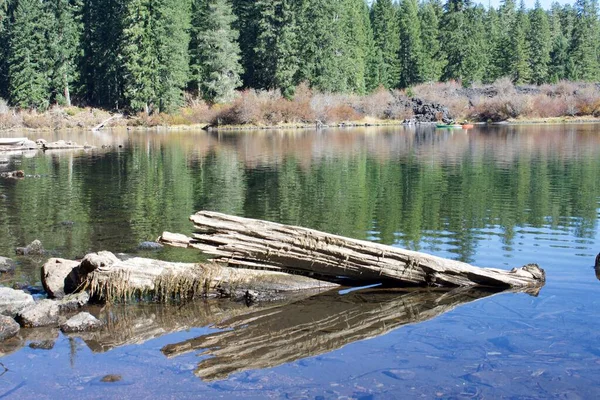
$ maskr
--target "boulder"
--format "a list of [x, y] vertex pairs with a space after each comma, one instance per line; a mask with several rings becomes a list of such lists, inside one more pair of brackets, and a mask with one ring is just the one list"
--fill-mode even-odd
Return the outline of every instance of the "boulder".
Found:
[[82, 307], [88, 303], [90, 299], [89, 293], [85, 292], [81, 292], [74, 294], [68, 295], [58, 301], [59, 310], [62, 314], [62, 312], [71, 312], [76, 310]]
[[57, 302], [50, 300], [41, 300], [41, 301], [24, 309], [17, 315], [16, 319], [22, 327], [28, 328], [57, 325], [59, 320], [59, 306]]
[[20, 328], [19, 324], [12, 318], [7, 316], [2, 315], [0, 318], [0, 342], [1, 342], [14, 336], [19, 332]]
[[11, 272], [15, 269], [16, 265], [14, 261], [11, 259], [4, 257], [0, 257], [0, 273], [4, 273]]
[[91, 253], [85, 256], [81, 262], [79, 268], [81, 269], [82, 275], [86, 275], [98, 269], [103, 270], [110, 268], [114, 264], [120, 261], [113, 253], [106, 251], [102, 251], [97, 253]]
[[29, 294], [21, 290], [16, 290], [5, 287], [0, 287], [0, 315], [12, 317], [16, 316], [20, 311], [35, 304], [33, 297]]
[[90, 331], [99, 329], [103, 326], [103, 322], [102, 322], [89, 313], [85, 312], [81, 312], [68, 320], [59, 327], [64, 333], [68, 333]]
[[65, 281], [70, 280], [69, 276], [75, 268], [79, 266], [79, 263], [75, 261], [64, 260], [52, 258], [43, 265], [41, 272], [41, 279], [43, 286], [49, 297], [54, 298], [61, 299], [66, 295], [65, 286], [66, 285], [71, 289], [70, 285]]

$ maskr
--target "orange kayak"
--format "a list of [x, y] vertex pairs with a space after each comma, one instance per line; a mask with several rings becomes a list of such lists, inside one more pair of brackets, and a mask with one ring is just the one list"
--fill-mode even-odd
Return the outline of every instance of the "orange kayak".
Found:
[[474, 125], [472, 124], [462, 124], [462, 129], [470, 129], [474, 128]]

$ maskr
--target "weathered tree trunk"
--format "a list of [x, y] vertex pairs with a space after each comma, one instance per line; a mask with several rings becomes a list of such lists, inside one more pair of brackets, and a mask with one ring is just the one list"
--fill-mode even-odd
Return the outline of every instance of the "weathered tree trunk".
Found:
[[107, 123], [114, 119], [117, 119], [122, 117], [122, 115], [120, 114], [116, 114], [105, 120], [98, 125], [92, 128], [92, 131], [97, 132], [95, 131], [100, 131]]
[[545, 280], [545, 272], [534, 263], [510, 271], [477, 267], [461, 262], [403, 249], [365, 241], [346, 238], [310, 229], [226, 215], [221, 213], [202, 211], [190, 217], [197, 230], [192, 238], [165, 233], [164, 244], [191, 247], [213, 256], [213, 261], [241, 268], [256, 268], [301, 274], [324, 280], [337, 282], [341, 276], [363, 283], [376, 282], [398, 286], [476, 286], [506, 288], [537, 287], [542, 286]]
[[[121, 261], [110, 252], [90, 253], [80, 263], [59, 259], [51, 259], [42, 267], [42, 282], [48, 293], [71, 293], [86, 289], [94, 299], [102, 301], [117, 301], [133, 299], [148, 299], [161, 302], [172, 300], [189, 300], [194, 298], [210, 296], [231, 297], [250, 301], [259, 300], [270, 300], [281, 298], [284, 292], [290, 293], [295, 291], [330, 289], [336, 285], [297, 275], [291, 275], [270, 271], [244, 270], [225, 267], [212, 263], [196, 264], [168, 262], [141, 258], [133, 258]], [[64, 288], [56, 287], [64, 283]]]

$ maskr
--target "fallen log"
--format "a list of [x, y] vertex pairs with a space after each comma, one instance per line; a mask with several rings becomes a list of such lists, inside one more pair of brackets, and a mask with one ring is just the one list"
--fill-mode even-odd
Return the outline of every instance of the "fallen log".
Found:
[[177, 343], [164, 346], [161, 351], [169, 358], [192, 352], [200, 352], [203, 357], [194, 374], [205, 381], [225, 379], [231, 374], [247, 370], [273, 367], [307, 357], [312, 357], [335, 350], [353, 342], [379, 336], [404, 325], [430, 320], [461, 305], [499, 293], [495, 291], [470, 288], [456, 288], [450, 291], [441, 289], [384, 290], [380, 289], [354, 292], [346, 295], [333, 291], [298, 301], [275, 309], [261, 310], [231, 318], [215, 325], [220, 331]]
[[86, 290], [94, 300], [111, 302], [143, 299], [160, 302], [189, 300], [202, 297], [230, 297], [251, 302], [259, 300], [271, 300], [285, 297], [285, 293], [290, 293], [312, 289], [317, 290], [329, 289], [337, 285], [301, 276], [269, 271], [245, 270], [229, 268], [213, 263], [194, 264], [169, 262], [151, 259], [137, 258], [121, 260], [110, 252], [90, 253], [79, 263], [61, 259], [51, 259], [43, 266], [41, 276], [43, 284], [49, 294], [59, 297], [65, 294]]
[[105, 120], [96, 126], [92, 128], [92, 131], [95, 132], [99, 131], [103, 128], [104, 128], [107, 123], [114, 119], [118, 119], [122, 117], [124, 115], [120, 114], [116, 114]]
[[196, 232], [192, 238], [166, 233], [158, 240], [165, 244], [195, 248], [213, 257], [212, 261], [234, 267], [262, 269], [300, 274], [328, 281], [338, 282], [340, 277], [345, 277], [363, 284], [377, 282], [395, 286], [443, 286], [448, 287], [471, 286], [506, 288], [539, 287], [545, 283], [545, 271], [533, 263], [510, 271], [488, 268], [481, 268], [462, 262], [371, 242], [347, 238], [301, 227], [285, 225], [266, 221], [250, 219], [213, 212], [202, 211], [190, 217], [196, 228]]

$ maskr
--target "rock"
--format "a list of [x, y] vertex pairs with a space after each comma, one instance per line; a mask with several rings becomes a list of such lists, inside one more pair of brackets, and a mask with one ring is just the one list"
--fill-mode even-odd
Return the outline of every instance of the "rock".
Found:
[[155, 242], [150, 241], [146, 241], [139, 244], [138, 247], [139, 250], [159, 250], [163, 248], [164, 247], [162, 244]]
[[45, 290], [49, 297], [60, 299], [64, 297], [66, 293], [70, 292], [69, 290], [65, 291], [65, 285], [70, 288], [73, 286], [65, 282], [69, 279], [69, 276], [75, 268], [79, 266], [79, 263], [75, 261], [63, 260], [52, 258], [43, 265], [41, 272], [41, 280]]
[[0, 273], [4, 273], [11, 272], [15, 269], [16, 265], [14, 261], [11, 259], [4, 257], [0, 257]]
[[15, 249], [16, 254], [21, 255], [27, 256], [38, 255], [44, 255], [45, 251], [42, 244], [39, 240], [34, 240], [32, 243], [25, 247], [19, 247]]
[[600, 269], [600, 253], [599, 253], [596, 258], [595, 263], [595, 267], [596, 269]]
[[98, 269], [106, 269], [116, 263], [120, 261], [113, 253], [106, 251], [102, 251], [97, 253], [92, 253], [85, 256], [81, 262], [79, 267], [84, 275], [86, 275]]
[[0, 315], [14, 317], [22, 310], [35, 304], [33, 297], [21, 290], [16, 290], [4, 287], [0, 287]]
[[89, 293], [85, 292], [81, 292], [79, 293], [73, 294], [66, 296], [62, 299], [58, 301], [59, 311], [62, 312], [67, 312], [74, 311], [82, 307], [88, 303], [90, 299]]
[[19, 324], [12, 318], [7, 316], [2, 315], [0, 318], [0, 342], [1, 342], [14, 336], [19, 332], [20, 328]]
[[57, 302], [50, 300], [41, 300], [39, 302], [24, 309], [17, 315], [16, 319], [22, 327], [29, 328], [47, 326], [58, 325], [59, 315], [59, 306]]
[[18, 179], [26, 177], [24, 171], [20, 170], [18, 170], [16, 171], [4, 172], [0, 173], [0, 177], [8, 179]]
[[59, 327], [64, 333], [68, 333], [89, 331], [96, 330], [102, 327], [103, 323], [99, 320], [89, 313], [85, 312], [81, 312], [68, 320]]

